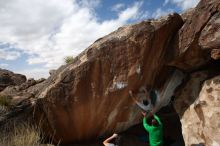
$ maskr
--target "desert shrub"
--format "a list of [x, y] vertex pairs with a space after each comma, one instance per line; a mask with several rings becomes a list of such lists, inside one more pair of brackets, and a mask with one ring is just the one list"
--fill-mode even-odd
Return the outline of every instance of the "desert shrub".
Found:
[[73, 62], [73, 58], [74, 60], [73, 56], [66, 56], [64, 59], [66, 64]]
[[11, 104], [11, 97], [3, 95], [0, 95], [0, 106], [10, 106]]

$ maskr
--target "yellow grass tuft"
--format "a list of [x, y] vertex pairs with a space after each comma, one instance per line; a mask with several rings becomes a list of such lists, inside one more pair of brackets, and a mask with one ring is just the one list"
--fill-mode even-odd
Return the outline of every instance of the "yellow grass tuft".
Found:
[[[39, 128], [32, 126], [31, 126], [28, 124], [20, 124], [18, 125], [14, 125], [14, 127], [13, 128], [9, 127], [5, 127], [7, 130], [12, 129], [10, 132], [5, 130], [0, 132], [0, 146], [49, 146], [49, 145], [42, 145], [41, 143], [42, 139], [40, 136], [40, 132]], [[53, 146], [51, 144], [50, 146]]]

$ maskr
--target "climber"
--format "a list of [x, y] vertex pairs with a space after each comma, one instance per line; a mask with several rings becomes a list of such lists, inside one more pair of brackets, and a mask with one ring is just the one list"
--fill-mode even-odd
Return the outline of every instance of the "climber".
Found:
[[148, 119], [151, 119], [149, 118], [153, 117], [151, 120], [151, 125], [149, 125], [147, 121], [147, 117], [146, 112], [142, 112], [143, 116], [144, 116], [143, 121], [143, 125], [145, 129], [149, 134], [149, 140], [150, 146], [162, 146], [163, 144], [163, 126], [162, 122], [161, 122], [159, 117], [151, 111], [148, 115]]
[[[104, 146], [119, 146], [121, 136], [115, 133], [113, 135], [108, 138], [103, 142]], [[113, 141], [115, 142], [112, 142]]]
[[[142, 109], [142, 113], [144, 117], [143, 120], [143, 125], [145, 129], [149, 134], [149, 136], [150, 146], [162, 146], [163, 142], [163, 127], [162, 123], [159, 118], [159, 117], [154, 114], [156, 107], [155, 107], [157, 96], [158, 95], [154, 92], [156, 91], [151, 91], [149, 95], [146, 90], [144, 90], [145, 92], [146, 102], [144, 99], [143, 102], [138, 101], [133, 94], [131, 90], [130, 89], [129, 93], [132, 98], [138, 106]], [[148, 120], [152, 119], [151, 120], [151, 127], [147, 122], [147, 117], [148, 115]], [[147, 112], [149, 113], [147, 116]], [[152, 109], [151, 111], [149, 110]]]

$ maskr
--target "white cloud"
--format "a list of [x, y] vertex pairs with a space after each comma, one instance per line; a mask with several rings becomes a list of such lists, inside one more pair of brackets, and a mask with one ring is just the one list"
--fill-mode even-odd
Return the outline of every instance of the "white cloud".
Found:
[[5, 60], [15, 60], [21, 56], [21, 53], [17, 51], [13, 51], [5, 49], [0, 48], [0, 59]]
[[121, 3], [119, 3], [111, 7], [111, 10], [117, 12], [124, 8], [125, 6], [125, 4]]
[[163, 6], [167, 5], [168, 4], [170, 0], [165, 0], [163, 4]]
[[163, 3], [164, 6], [168, 4], [169, 3], [175, 4], [176, 5], [182, 9], [183, 10], [184, 10], [195, 7], [198, 3], [200, 0], [165, 0], [164, 5]]
[[159, 8], [152, 14], [152, 18], [158, 18], [162, 16], [164, 16], [173, 12], [175, 11], [171, 9], [163, 10], [160, 8]]
[[[47, 0], [45, 3], [45, 0], [6, 0], [8, 1], [0, 0], [0, 38], [0, 42], [5, 42], [13, 45], [17, 50], [12, 51], [8, 58], [9, 59], [14, 59], [20, 55], [19, 52], [25, 53], [29, 55], [27, 62], [30, 64], [43, 64], [46, 69], [56, 68], [63, 63], [63, 57], [71, 55], [76, 56], [97, 39], [111, 32], [131, 20], [134, 20], [143, 17], [142, 12], [140, 10], [143, 1], [137, 2], [118, 13], [118, 17], [115, 19], [100, 21], [94, 12], [94, 8], [100, 6], [100, 0], [85, 0], [81, 1], [71, 0]], [[1, 55], [6, 52], [1, 51]]]
[[143, 20], [151, 18], [150, 17], [150, 13], [147, 11], [143, 11], [139, 13], [138, 20]]
[[19, 70], [13, 71], [16, 73], [22, 74], [26, 76], [28, 78], [32, 78], [36, 79], [43, 78], [47, 78], [49, 75], [49, 70], [46, 68], [32, 68], [34, 69]]
[[122, 24], [129, 20], [136, 19], [138, 19], [139, 13], [138, 13], [140, 8], [143, 3], [144, 2], [141, 2], [137, 3], [139, 2], [136, 3], [131, 7], [128, 8], [123, 11], [120, 12], [118, 17], [118, 21], [122, 23]]
[[5, 68], [9, 66], [9, 64], [3, 63], [1, 63], [0, 66], [0, 68]]
[[88, 8], [93, 9], [99, 6], [100, 6], [101, 2], [101, 0], [77, 0], [77, 2], [78, 2], [80, 6]]

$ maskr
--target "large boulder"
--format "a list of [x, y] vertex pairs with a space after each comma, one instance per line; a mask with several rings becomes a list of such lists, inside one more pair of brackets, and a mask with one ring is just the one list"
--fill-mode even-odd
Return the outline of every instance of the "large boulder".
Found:
[[[146, 21], [137, 24], [125, 26], [120, 28], [116, 31], [98, 40], [77, 57], [73, 62], [62, 67], [52, 74], [50, 78], [46, 81], [43, 89], [38, 96], [40, 98], [37, 102], [36, 107], [36, 114], [39, 119], [47, 119], [42, 122], [43, 130], [46, 134], [52, 136], [54, 141], [63, 143], [67, 143], [83, 141], [94, 139], [116, 132], [122, 131], [139, 122], [141, 117], [140, 111], [128, 94], [129, 89], [133, 90], [135, 94], [142, 88], [153, 88], [159, 91], [163, 90], [164, 86], [169, 85], [168, 82], [173, 79], [172, 75], [175, 69], [165, 67], [166, 61], [172, 58], [169, 58], [170, 49], [169, 45], [173, 37], [184, 22], [178, 14], [173, 14], [158, 20]], [[159, 100], [158, 107], [163, 105], [162, 101], [169, 102], [165, 96]]]
[[0, 92], [6, 88], [7, 87], [13, 85], [19, 85], [25, 82], [26, 81], [26, 77], [25, 76], [20, 74], [16, 74], [10, 71], [4, 69], [0, 69]]
[[172, 43], [173, 47], [173, 51], [172, 55], [175, 56], [175, 59], [171, 60], [169, 65], [175, 66], [186, 71], [191, 71], [197, 69], [210, 62], [212, 58], [217, 59], [219, 58], [220, 40], [219, 42], [220, 26], [219, 20], [220, 18], [220, 0], [201, 0], [195, 9], [190, 11], [183, 14], [183, 18], [186, 20], [182, 28], [178, 32], [175, 37], [175, 41]]
[[[185, 143], [188, 146], [201, 144], [210, 146], [215, 144], [216, 146], [220, 144], [220, 116], [220, 76], [215, 77], [207, 80], [205, 80], [210, 74], [206, 71], [201, 71], [203, 72], [194, 73], [188, 83], [182, 88], [181, 93], [177, 96], [179, 96], [175, 103], [176, 108], [180, 116], [181, 114], [182, 132], [184, 137]], [[201, 87], [202, 84], [202, 89]]]
[[219, 136], [219, 127], [218, 118], [219, 112], [218, 108], [219, 104], [218, 101], [219, 97], [217, 92], [219, 87], [219, 85], [213, 81], [219, 77], [208, 80], [210, 78], [220, 74], [220, 36], [219, 38], [220, 30], [220, 0], [201, 0], [195, 9], [183, 15], [185, 22], [182, 28], [178, 32], [173, 43], [174, 59], [169, 62], [169, 65], [174, 66], [189, 73], [189, 77], [180, 87], [176, 92], [175, 108], [177, 111], [181, 119], [183, 134], [186, 146], [199, 145], [220, 145]]

